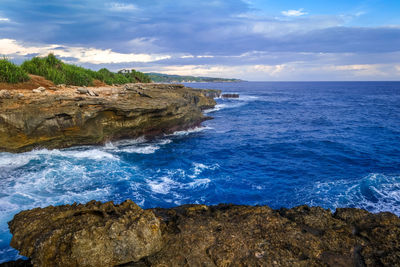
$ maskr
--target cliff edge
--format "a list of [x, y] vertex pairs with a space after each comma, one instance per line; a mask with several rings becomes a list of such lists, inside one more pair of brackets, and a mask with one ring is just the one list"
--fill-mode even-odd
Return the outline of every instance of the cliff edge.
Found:
[[220, 204], [216, 206], [196, 205], [186, 205], [168, 209], [159, 208], [143, 210], [130, 200], [117, 205], [93, 201], [86, 204], [39, 208], [18, 213], [9, 224], [10, 230], [13, 235], [11, 246], [19, 250], [22, 255], [29, 257], [34, 266], [240, 266], [400, 266], [400, 218], [390, 213], [373, 214], [361, 209], [349, 208], [337, 209], [335, 213], [319, 207], [300, 206], [295, 208], [274, 210], [266, 206], [244, 206]]
[[37, 148], [60, 148], [78, 145], [86, 145], [99, 144], [112, 140], [126, 138], [134, 138], [144, 135], [156, 135], [185, 129], [196, 126], [207, 119], [201, 111], [207, 108], [211, 108], [216, 104], [212, 97], [220, 95], [220, 91], [206, 90], [196, 90], [179, 85], [161, 84], [127, 84], [123, 86], [112, 86], [89, 88], [66, 86], [46, 88], [42, 87], [32, 90], [0, 90], [0, 151], [21, 152]]

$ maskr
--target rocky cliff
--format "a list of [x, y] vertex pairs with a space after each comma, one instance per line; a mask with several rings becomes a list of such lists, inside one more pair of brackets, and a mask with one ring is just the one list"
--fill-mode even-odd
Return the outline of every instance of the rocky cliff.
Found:
[[220, 91], [206, 90], [196, 90], [179, 85], [153, 84], [129, 84], [118, 87], [80, 88], [63, 86], [46, 88], [42, 87], [32, 90], [0, 90], [0, 151], [20, 152], [38, 148], [60, 148], [78, 145], [100, 144], [110, 140], [125, 138], [133, 138], [144, 135], [157, 135], [196, 126], [207, 118], [202, 114], [201, 110], [212, 107], [216, 104], [211, 96], [219, 95]]
[[[335, 213], [318, 207], [301, 206], [290, 209], [274, 210], [266, 206], [248, 206], [226, 205], [211, 206], [199, 205], [188, 205], [167, 209], [155, 209], [143, 210], [130, 201], [117, 205], [92, 201], [85, 205], [68, 205], [55, 207], [39, 208], [17, 214], [9, 224], [13, 236], [11, 246], [19, 250], [21, 254], [31, 258], [31, 262], [37, 266], [113, 266], [117, 265], [130, 266], [400, 266], [400, 218], [390, 213], [372, 214], [364, 210], [348, 208], [337, 209]], [[28, 263], [18, 262], [21, 266]]]

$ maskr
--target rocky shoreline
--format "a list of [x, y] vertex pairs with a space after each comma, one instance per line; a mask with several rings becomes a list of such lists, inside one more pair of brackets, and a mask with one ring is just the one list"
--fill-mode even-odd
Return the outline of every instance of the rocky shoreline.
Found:
[[245, 206], [222, 204], [216, 206], [196, 205], [187, 205], [166, 209], [159, 208], [144, 210], [129, 200], [117, 205], [92, 201], [86, 204], [77, 204], [35, 209], [21, 212], [8, 224], [13, 235], [11, 246], [19, 250], [22, 255], [29, 257], [30, 261], [8, 262], [3, 266], [29, 266], [31, 261], [34, 266], [224, 266], [400, 266], [400, 218], [393, 214], [385, 213], [373, 214], [361, 209], [349, 208], [338, 209], [334, 212], [318, 207], [301, 206], [289, 209], [274, 210], [266, 206]]
[[194, 127], [209, 118], [202, 114], [202, 110], [214, 107], [216, 103], [213, 98], [219, 96], [221, 92], [217, 90], [205, 90], [188, 88], [182, 85], [175, 84], [127, 84], [123, 86], [112, 86], [88, 88], [69, 86], [50, 87], [31, 90], [0, 90], [0, 151], [13, 152], [21, 152], [39, 148], [61, 148], [79, 145], [87, 145], [102, 144], [108, 141], [126, 138], [135, 138], [141, 136], [153, 136]]

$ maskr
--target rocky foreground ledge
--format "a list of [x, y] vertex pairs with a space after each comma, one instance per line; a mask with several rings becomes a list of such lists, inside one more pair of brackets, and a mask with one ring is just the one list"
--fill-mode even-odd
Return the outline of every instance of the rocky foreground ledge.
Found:
[[30, 150], [36, 148], [62, 148], [77, 145], [85, 145], [100, 144], [107, 141], [125, 138], [134, 138], [145, 135], [156, 135], [185, 129], [196, 126], [206, 119], [201, 111], [216, 106], [213, 98], [219, 96], [222, 91], [216, 90], [199, 90], [188, 88], [182, 85], [162, 84], [129, 84], [122, 86], [115, 86], [88, 88], [83, 88], [71, 86], [63, 86], [46, 88], [42, 87], [32, 90], [0, 90], [0, 151], [19, 152]]
[[[338, 209], [333, 214], [328, 210], [318, 207], [301, 206], [290, 209], [274, 210], [266, 206], [249, 206], [227, 205], [208, 206], [202, 205], [188, 205], [167, 209], [153, 209], [143, 210], [130, 200], [118, 205], [93, 201], [86, 204], [39, 208], [18, 213], [8, 225], [13, 235], [11, 246], [19, 250], [21, 255], [27, 256], [35, 266], [237, 266], [400, 266], [400, 218], [390, 213], [373, 214], [361, 209], [346, 208]], [[29, 262], [14, 263], [21, 266]]]

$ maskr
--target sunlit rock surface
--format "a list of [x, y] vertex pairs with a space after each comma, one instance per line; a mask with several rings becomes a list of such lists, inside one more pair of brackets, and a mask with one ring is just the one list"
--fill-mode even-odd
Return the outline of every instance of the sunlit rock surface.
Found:
[[33, 264], [39, 266], [110, 266], [122, 264], [126, 266], [398, 266], [400, 262], [400, 218], [390, 213], [373, 214], [364, 210], [348, 208], [338, 210], [334, 213], [319, 207], [300, 206], [290, 209], [274, 210], [266, 206], [249, 206], [227, 205], [210, 206], [200, 205], [188, 205], [167, 209], [156, 209], [142, 210], [129, 200], [119, 205], [108, 203], [91, 202], [86, 205], [79, 205], [52, 207], [20, 212], [9, 224], [13, 237], [11, 245], [24, 255], [31, 258]]
[[[88, 89], [75, 87], [65, 87], [55, 91], [47, 90], [39, 94], [33, 93], [29, 90], [22, 93], [17, 90], [10, 90], [0, 98], [0, 151], [19, 152], [30, 150], [36, 148], [60, 148], [81, 145], [101, 144], [107, 141], [126, 138], [134, 138], [144, 135], [155, 135], [167, 133], [196, 126], [206, 119], [201, 111], [215, 106], [214, 97], [221, 93], [216, 90], [196, 90], [179, 85], [163, 84], [128, 84], [120, 87], [97, 87]], [[82, 95], [82, 90], [89, 92]]]

